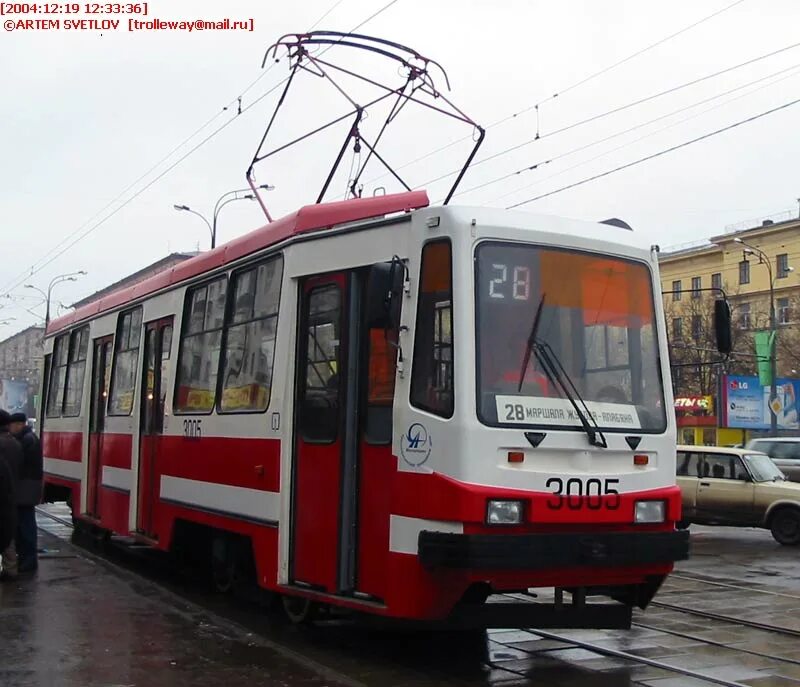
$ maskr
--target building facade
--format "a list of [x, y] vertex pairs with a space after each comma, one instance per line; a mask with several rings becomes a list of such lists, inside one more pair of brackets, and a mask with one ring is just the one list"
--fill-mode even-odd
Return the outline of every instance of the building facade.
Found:
[[[800, 217], [777, 222], [768, 219], [749, 228], [737, 228], [695, 244], [662, 251], [659, 259], [666, 320], [669, 337], [675, 397], [703, 397], [717, 395], [720, 374], [756, 375], [758, 367], [753, 334], [770, 329], [770, 303], [774, 302], [776, 318], [776, 376], [790, 378], [800, 376]], [[713, 333], [713, 302], [720, 294], [721, 288], [729, 300], [733, 318], [733, 352], [728, 360], [720, 361]], [[707, 427], [694, 433], [692, 443], [709, 443], [713, 432]], [[732, 444], [746, 437], [740, 433], [726, 435]]]
[[32, 326], [1, 341], [0, 342], [0, 400], [0, 405], [13, 410], [22, 410], [31, 416], [35, 415], [37, 398], [39, 394], [43, 356], [42, 347], [44, 331], [43, 326]]

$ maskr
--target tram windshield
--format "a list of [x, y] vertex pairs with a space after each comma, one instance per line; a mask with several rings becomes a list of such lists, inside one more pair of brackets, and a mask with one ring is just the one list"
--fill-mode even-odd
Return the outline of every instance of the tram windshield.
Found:
[[[603, 431], [663, 432], [667, 426], [661, 377], [651, 272], [644, 263], [598, 254], [512, 243], [486, 242], [477, 247], [476, 260], [478, 411], [480, 421], [492, 426], [518, 426], [582, 430], [582, 423], [575, 406]], [[560, 370], [555, 376], [544, 358], [550, 358]]]

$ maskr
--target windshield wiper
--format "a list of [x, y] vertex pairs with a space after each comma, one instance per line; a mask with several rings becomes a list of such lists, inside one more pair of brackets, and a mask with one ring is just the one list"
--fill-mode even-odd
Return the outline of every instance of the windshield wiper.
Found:
[[604, 448], [608, 446], [604, 435], [568, 373], [557, 356], [548, 343], [538, 341], [534, 338], [530, 349], [534, 352], [546, 375], [551, 383], [559, 388], [564, 396], [571, 404], [586, 434], [591, 445]]
[[545, 299], [545, 294], [543, 293], [536, 311], [526, 345], [521, 368], [517, 394], [521, 391], [527, 369], [533, 349], [539, 325]]

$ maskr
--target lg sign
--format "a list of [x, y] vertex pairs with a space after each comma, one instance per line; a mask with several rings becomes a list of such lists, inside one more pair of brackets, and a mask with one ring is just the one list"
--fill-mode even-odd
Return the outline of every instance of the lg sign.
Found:
[[744, 381], [730, 380], [730, 388], [733, 390], [748, 390], [748, 382]]

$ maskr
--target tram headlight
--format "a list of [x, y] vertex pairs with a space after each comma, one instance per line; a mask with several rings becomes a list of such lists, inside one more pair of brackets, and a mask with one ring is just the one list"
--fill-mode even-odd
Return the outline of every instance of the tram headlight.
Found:
[[635, 523], [662, 523], [665, 519], [665, 502], [660, 500], [650, 500], [646, 501], [639, 501], [635, 502], [635, 515], [634, 519]]
[[523, 501], [507, 500], [491, 500], [487, 501], [486, 521], [488, 525], [506, 525], [521, 524], [524, 511]]

